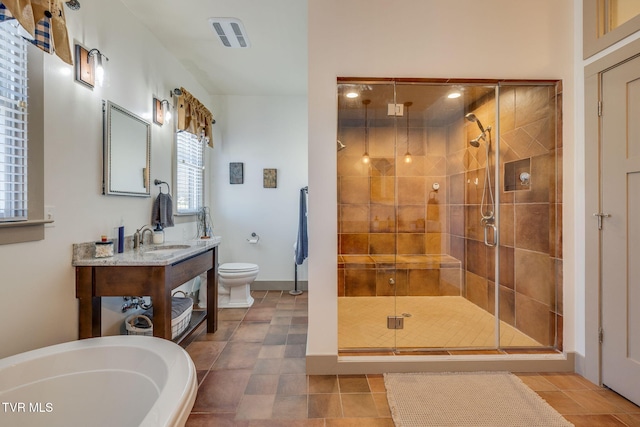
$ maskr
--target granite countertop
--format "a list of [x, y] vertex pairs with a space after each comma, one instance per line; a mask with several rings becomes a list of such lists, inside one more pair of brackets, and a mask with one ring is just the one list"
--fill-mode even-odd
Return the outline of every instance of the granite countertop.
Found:
[[131, 248], [127, 248], [121, 253], [114, 253], [112, 257], [95, 258], [95, 242], [82, 243], [73, 245], [73, 266], [156, 266], [169, 265], [206, 251], [214, 247], [218, 246], [221, 240], [220, 236], [215, 236], [209, 239], [178, 241], [168, 241], [162, 244], [152, 244], [146, 243], [135, 249]]

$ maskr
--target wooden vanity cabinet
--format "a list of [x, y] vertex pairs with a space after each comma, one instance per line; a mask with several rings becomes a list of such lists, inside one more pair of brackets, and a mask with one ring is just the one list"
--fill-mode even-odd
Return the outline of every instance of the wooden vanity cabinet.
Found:
[[153, 304], [153, 336], [172, 339], [171, 322], [171, 298], [172, 290], [204, 272], [207, 272], [207, 310], [194, 310], [190, 325], [175, 341], [179, 343], [186, 340], [206, 319], [207, 333], [214, 333], [217, 329], [217, 264], [217, 247], [212, 247], [206, 251], [168, 265], [119, 265], [97, 266], [76, 266], [76, 296], [79, 300], [79, 339], [101, 336], [101, 297], [126, 296], [150, 296]]

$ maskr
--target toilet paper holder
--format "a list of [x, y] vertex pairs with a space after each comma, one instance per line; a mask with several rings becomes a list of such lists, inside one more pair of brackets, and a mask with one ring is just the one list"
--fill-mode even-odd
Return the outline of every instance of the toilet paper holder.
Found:
[[251, 244], [256, 244], [259, 242], [260, 238], [260, 237], [257, 233], [253, 232], [251, 234], [251, 238], [245, 239]]

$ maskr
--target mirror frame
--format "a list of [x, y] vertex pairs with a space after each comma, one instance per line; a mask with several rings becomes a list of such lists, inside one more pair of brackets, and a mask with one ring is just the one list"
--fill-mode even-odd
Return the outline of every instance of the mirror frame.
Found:
[[[150, 197], [150, 159], [151, 137], [151, 127], [150, 123], [112, 102], [103, 100], [103, 173], [102, 194], [107, 195], [135, 196], [140, 197]], [[145, 166], [143, 169], [143, 179], [144, 191], [137, 191], [125, 188], [119, 189], [113, 187], [113, 178], [118, 174], [113, 168], [112, 156], [114, 149], [114, 142], [118, 142], [112, 140], [112, 111], [116, 111], [132, 121], [135, 125], [140, 124], [144, 126], [145, 132], [145, 155], [146, 153]]]

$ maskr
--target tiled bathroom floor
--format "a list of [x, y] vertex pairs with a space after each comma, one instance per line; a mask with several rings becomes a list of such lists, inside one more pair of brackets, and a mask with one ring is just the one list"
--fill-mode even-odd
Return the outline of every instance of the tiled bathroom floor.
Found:
[[[393, 426], [389, 409], [382, 375], [305, 375], [305, 354], [307, 331], [307, 294], [295, 297], [285, 292], [265, 292], [251, 292], [256, 301], [251, 309], [224, 309], [219, 312], [219, 330], [214, 334], [202, 334], [186, 348], [197, 368], [199, 384], [198, 395], [187, 424], [188, 427], [210, 426], [271, 427], [307, 426], [318, 427]], [[533, 373], [519, 375], [521, 379], [577, 427], [590, 426], [640, 426], [640, 408], [612, 392], [594, 385], [576, 374]]]
[[[463, 297], [455, 296], [409, 296], [399, 297], [380, 296], [376, 297], [339, 297], [339, 323], [338, 344], [340, 349], [389, 348], [467, 348], [488, 347], [495, 348], [495, 317]], [[501, 347], [539, 347], [541, 344], [501, 320], [500, 333]], [[404, 328], [395, 330], [387, 328], [387, 315], [404, 315]]]

